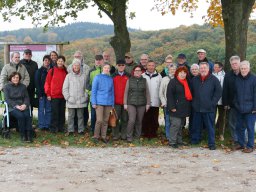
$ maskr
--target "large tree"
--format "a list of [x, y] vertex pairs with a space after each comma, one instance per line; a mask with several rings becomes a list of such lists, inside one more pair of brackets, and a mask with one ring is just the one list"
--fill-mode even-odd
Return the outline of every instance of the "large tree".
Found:
[[[209, 0], [210, 3], [207, 12], [208, 15], [204, 17], [205, 21], [209, 23], [214, 26], [224, 26], [225, 34], [226, 49], [225, 54], [225, 68], [228, 69], [229, 67], [229, 58], [233, 55], [239, 55], [242, 60], [246, 59], [247, 38], [248, 24], [249, 18], [256, 0]], [[157, 0], [156, 8], [164, 14], [171, 12], [174, 16], [179, 8], [186, 12], [190, 12], [193, 17], [193, 13], [198, 7], [198, 0]]]
[[[126, 18], [127, 0], [65, 0], [67, 1], [59, 0], [37, 0], [33, 1], [29, 0], [12, 0], [8, 1], [0, 1], [0, 11], [5, 21], [11, 21], [12, 16], [16, 16], [23, 20], [27, 17], [32, 18], [32, 23], [38, 26], [44, 25], [46, 27], [53, 26], [60, 23], [64, 23], [67, 17], [77, 18], [79, 12], [84, 10], [93, 3], [92, 7], [97, 4], [100, 16], [102, 11], [111, 19], [114, 25], [114, 36], [110, 39], [110, 43], [114, 50], [117, 59], [124, 58], [125, 52], [131, 51], [130, 50], [131, 45], [127, 26]], [[87, 16], [85, 10], [84, 14], [85, 18]]]

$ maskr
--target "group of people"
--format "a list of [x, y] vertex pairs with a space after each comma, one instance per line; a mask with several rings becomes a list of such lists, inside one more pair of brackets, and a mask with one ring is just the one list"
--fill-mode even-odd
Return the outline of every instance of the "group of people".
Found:
[[182, 53], [178, 55], [175, 62], [172, 55], [167, 55], [164, 61], [165, 68], [159, 73], [156, 69], [156, 62], [150, 60], [148, 54], [142, 54], [138, 65], [134, 60], [133, 55], [129, 52], [125, 54], [125, 58], [116, 61], [116, 66], [111, 65], [109, 52], [104, 52], [95, 56], [95, 62], [93, 67], [85, 64], [81, 51], [76, 51], [71, 65], [66, 66], [65, 56], [60, 56], [54, 51], [43, 57], [43, 65], [38, 69], [37, 64], [31, 59], [33, 51], [26, 49], [23, 55], [24, 59], [20, 60], [20, 53], [16, 52], [12, 53], [10, 64], [5, 65], [1, 72], [0, 81], [0, 88], [4, 93], [5, 99], [8, 104], [10, 114], [17, 118], [22, 141], [32, 141], [32, 130], [30, 110], [36, 105], [37, 101], [34, 95], [36, 94], [39, 101], [38, 108], [38, 125], [39, 129], [49, 130], [53, 133], [64, 132], [65, 118], [65, 107], [68, 111], [67, 135], [73, 135], [77, 129], [78, 134], [84, 134], [89, 118], [89, 104], [91, 111], [91, 123], [90, 130], [93, 135], [94, 142], [108, 142], [107, 134], [110, 111], [114, 109], [117, 114], [117, 125], [112, 131], [112, 138], [115, 142], [120, 139], [130, 142], [141, 137], [156, 138], [159, 125], [159, 108], [163, 107], [165, 123], [165, 134], [171, 148], [176, 148], [188, 144], [182, 141], [182, 130], [186, 123], [186, 119], [190, 119], [188, 124], [191, 145], [201, 143], [203, 129], [208, 131], [208, 146], [210, 150], [215, 150], [215, 127], [218, 131], [220, 140], [224, 140], [225, 126], [225, 118], [227, 118], [235, 149], [248, 153], [252, 152], [254, 147], [254, 130], [256, 107], [256, 78], [250, 71], [250, 64], [247, 60], [241, 62], [238, 56], [230, 57], [231, 70], [225, 74], [222, 62], [212, 62], [207, 59], [205, 50], [200, 48], [197, 52], [199, 62], [189, 65], [186, 59], [186, 55]]

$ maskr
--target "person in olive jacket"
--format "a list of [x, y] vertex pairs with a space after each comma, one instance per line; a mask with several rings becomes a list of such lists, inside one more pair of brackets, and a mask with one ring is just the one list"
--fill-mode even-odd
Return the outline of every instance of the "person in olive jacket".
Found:
[[[125, 93], [124, 94], [124, 109], [128, 111], [129, 121], [128, 119], [127, 132], [127, 142], [131, 142], [133, 141], [133, 137], [134, 135], [135, 139], [139, 139], [141, 135], [142, 126], [142, 122], [145, 111], [148, 111], [150, 107], [150, 94], [148, 85], [145, 78], [142, 77], [142, 70], [143, 70], [142, 66], [135, 66], [133, 69], [134, 73], [126, 83]], [[134, 125], [135, 127], [135, 134], [134, 131]]]
[[188, 75], [189, 73], [187, 67], [183, 66], [177, 69], [175, 73], [175, 78], [170, 80], [170, 81], [167, 88], [167, 107], [169, 111], [170, 109], [170, 116], [172, 120], [170, 130], [170, 136], [169, 145], [174, 148], [178, 148], [179, 145], [185, 145], [182, 140], [182, 128], [185, 122], [186, 118], [190, 115], [192, 96], [188, 80]]

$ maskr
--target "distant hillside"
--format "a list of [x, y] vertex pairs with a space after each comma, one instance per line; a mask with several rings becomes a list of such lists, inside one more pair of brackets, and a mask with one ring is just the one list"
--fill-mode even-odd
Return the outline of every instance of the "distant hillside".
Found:
[[[207, 52], [207, 57], [211, 60], [224, 62], [225, 52], [224, 29], [219, 27], [215, 28], [207, 25], [193, 25], [191, 26], [181, 26], [177, 28], [157, 31], [139, 31], [131, 32], [130, 35], [132, 46], [131, 51], [134, 56], [136, 62], [139, 62], [139, 56], [143, 53], [149, 54], [150, 58], [154, 60], [159, 64], [162, 64], [166, 55], [171, 54], [176, 58], [179, 53], [185, 53], [189, 64], [196, 63], [197, 59], [196, 51], [201, 48], [205, 49]], [[85, 61], [86, 63], [92, 66], [94, 63], [94, 55], [102, 52], [105, 50], [110, 50], [112, 57], [112, 63], [115, 62], [114, 52], [109, 43], [111, 35], [95, 38], [86, 38], [73, 41], [68, 45], [64, 45], [64, 54], [67, 59], [67, 64], [71, 63], [73, 58], [71, 57], [76, 50], [80, 50], [84, 53]], [[254, 73], [256, 70], [256, 21], [251, 21], [249, 26], [248, 37], [247, 58], [253, 66]], [[0, 50], [0, 64], [3, 56], [3, 54]], [[161, 70], [161, 66], [157, 67]]]
[[[211, 60], [224, 62], [225, 54], [225, 49], [224, 32], [223, 28], [218, 27], [216, 28], [206, 25], [194, 25], [190, 26], [181, 26], [177, 28], [157, 31], [141, 31], [130, 33], [132, 45], [131, 51], [135, 58], [136, 62], [139, 62], [139, 57], [142, 53], [146, 53], [159, 64], [163, 62], [166, 55], [171, 54], [176, 58], [179, 53], [185, 53], [190, 64], [197, 62], [197, 58], [196, 51], [201, 48], [204, 48], [207, 52], [207, 57]], [[107, 49], [111, 50], [114, 63], [114, 53], [109, 44], [109, 36], [95, 39], [85, 39], [72, 42], [71, 44], [64, 47], [65, 53], [70, 64], [74, 50], [80, 49], [85, 55], [85, 59], [87, 63], [92, 65], [94, 62], [93, 58], [95, 54]], [[247, 59], [249, 59], [252, 64], [256, 64], [256, 21], [251, 21], [249, 26], [248, 37]]]
[[[56, 27], [50, 28], [45, 32], [44, 33], [43, 28], [21, 29], [12, 31], [8, 31], [0, 32], [0, 41], [23, 42], [25, 38], [30, 41], [31, 40], [34, 42], [59, 42], [72, 41], [85, 38], [93, 38], [100, 37], [106, 35], [110, 35], [114, 34], [113, 25], [108, 25], [95, 23], [85, 22], [76, 22], [78, 23], [74, 23], [66, 25], [62, 27]], [[134, 29], [129, 29], [130, 32], [135, 31]]]

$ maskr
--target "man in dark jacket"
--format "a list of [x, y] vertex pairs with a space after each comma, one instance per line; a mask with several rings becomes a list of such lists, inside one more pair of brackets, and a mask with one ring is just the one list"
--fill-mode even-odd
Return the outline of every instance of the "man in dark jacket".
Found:
[[222, 94], [221, 86], [219, 80], [209, 72], [209, 64], [206, 62], [201, 62], [199, 70], [200, 70], [200, 75], [192, 79], [192, 91], [193, 97], [192, 106], [194, 111], [193, 118], [191, 134], [191, 144], [198, 144], [201, 139], [201, 125], [203, 124], [206, 129], [207, 129], [208, 133], [208, 146], [210, 150], [216, 150], [215, 143], [215, 130], [214, 128], [215, 112], [217, 104]]
[[[254, 128], [256, 116], [256, 79], [255, 75], [251, 74], [250, 71], [250, 63], [247, 61], [242, 61], [240, 64], [240, 73], [236, 79], [235, 82], [235, 93], [234, 102], [235, 108], [237, 111], [237, 118], [236, 131], [238, 139], [238, 145], [234, 148], [239, 149], [243, 149], [242, 151], [245, 153], [249, 153], [253, 152], [254, 146]], [[245, 129], [247, 129], [248, 135], [248, 141], [245, 149]]]
[[228, 110], [228, 126], [231, 133], [232, 139], [234, 144], [237, 144], [238, 138], [237, 140], [236, 127], [237, 118], [236, 113], [237, 113], [235, 108], [234, 105], [235, 85], [235, 81], [239, 73], [240, 57], [238, 56], [232, 56], [230, 59], [231, 69], [230, 71], [226, 73], [224, 78], [223, 87], [222, 102], [225, 110]]
[[19, 62], [22, 64], [26, 67], [27, 70], [30, 77], [30, 82], [28, 87], [27, 88], [30, 100], [31, 108], [32, 110], [33, 108], [34, 107], [38, 107], [38, 104], [35, 98], [35, 73], [38, 69], [38, 64], [30, 58], [32, 58], [32, 51], [30, 49], [26, 49], [24, 50], [23, 59]]

